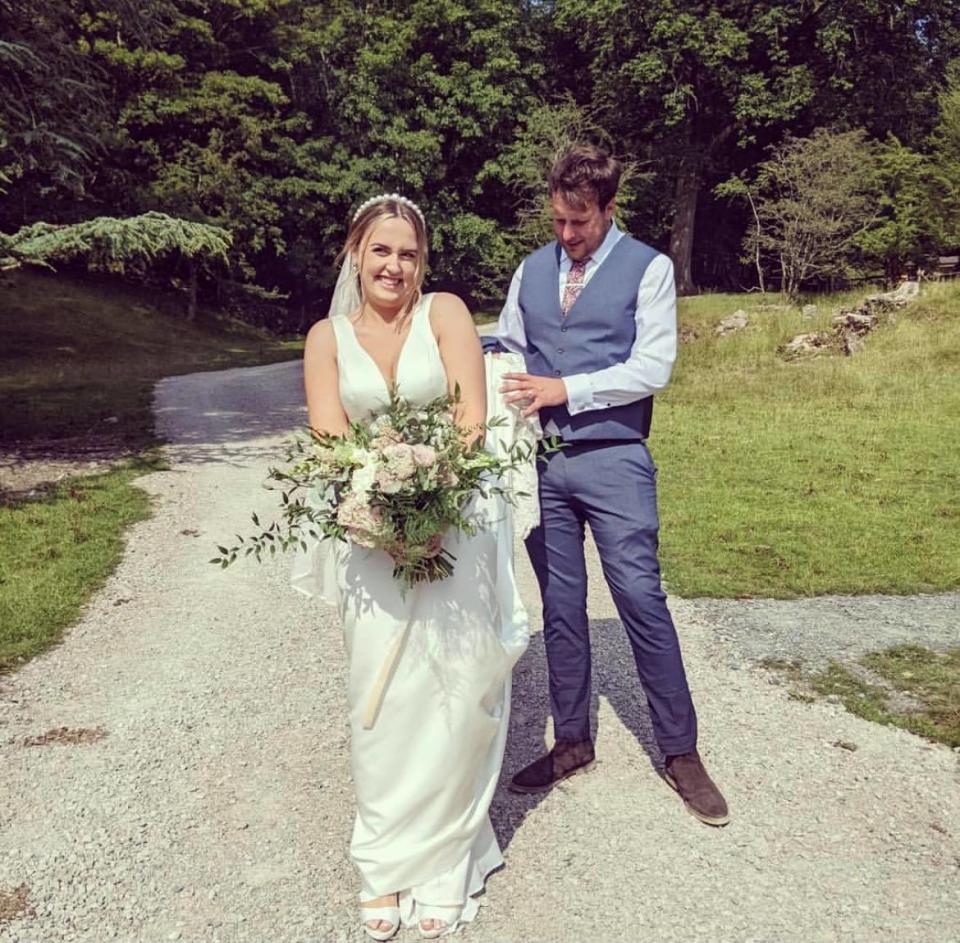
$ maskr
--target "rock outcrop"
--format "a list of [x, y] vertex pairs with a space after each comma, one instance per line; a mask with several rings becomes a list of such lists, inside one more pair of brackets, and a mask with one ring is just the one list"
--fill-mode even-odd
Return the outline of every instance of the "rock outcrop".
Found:
[[719, 336], [724, 336], [730, 333], [742, 330], [747, 327], [749, 320], [746, 312], [741, 309], [720, 321], [714, 330], [714, 333]]
[[831, 319], [831, 330], [798, 334], [777, 350], [785, 359], [791, 360], [823, 353], [839, 352], [849, 356], [864, 348], [866, 336], [882, 324], [895, 322], [895, 312], [919, 296], [919, 283], [903, 281], [895, 291], [868, 295], [857, 308], [843, 309]]

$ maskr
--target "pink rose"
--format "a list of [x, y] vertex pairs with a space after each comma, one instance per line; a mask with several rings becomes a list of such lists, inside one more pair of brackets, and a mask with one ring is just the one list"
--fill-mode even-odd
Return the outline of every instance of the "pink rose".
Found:
[[377, 472], [375, 481], [382, 493], [389, 495], [400, 493], [404, 488], [405, 482], [392, 471], [390, 467], [381, 467]]
[[369, 505], [362, 497], [355, 495], [349, 495], [340, 505], [337, 510], [337, 521], [347, 530], [351, 540], [361, 546], [368, 547], [376, 547], [376, 536], [382, 525], [382, 515], [378, 509]]
[[402, 442], [402, 435], [392, 424], [388, 416], [380, 416], [372, 423], [371, 430], [375, 438], [381, 441], [385, 444], [398, 443]]
[[436, 450], [431, 446], [422, 444], [412, 445], [412, 451], [413, 459], [417, 466], [422, 467], [431, 467], [436, 463], [437, 457]]
[[412, 447], [404, 443], [397, 443], [383, 449], [383, 456], [386, 467], [391, 474], [401, 480], [408, 479], [414, 475], [417, 468]]

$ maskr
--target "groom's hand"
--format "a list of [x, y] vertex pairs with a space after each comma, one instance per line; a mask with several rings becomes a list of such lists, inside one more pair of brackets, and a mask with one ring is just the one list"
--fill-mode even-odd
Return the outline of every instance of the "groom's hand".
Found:
[[525, 373], [505, 373], [504, 378], [505, 382], [499, 391], [508, 394], [504, 400], [509, 404], [526, 402], [521, 415], [527, 417], [547, 406], [559, 405], [567, 401], [567, 389], [562, 379], [536, 376]]

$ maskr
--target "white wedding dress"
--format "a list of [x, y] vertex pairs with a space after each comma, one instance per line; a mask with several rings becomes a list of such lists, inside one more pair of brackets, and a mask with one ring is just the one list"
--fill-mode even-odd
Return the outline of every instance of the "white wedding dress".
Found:
[[[348, 694], [352, 739], [352, 769], [358, 809], [349, 851], [361, 875], [361, 901], [399, 892], [402, 923], [416, 924], [420, 905], [463, 906], [460, 922], [473, 920], [486, 876], [503, 862], [487, 812], [500, 774], [508, 723], [512, 667], [528, 645], [527, 617], [515, 585], [513, 565], [513, 510], [501, 497], [475, 498], [470, 509], [481, 524], [474, 537], [449, 531], [443, 545], [456, 558], [453, 575], [436, 583], [421, 583], [402, 595], [387, 554], [338, 541], [318, 541], [294, 563], [293, 586], [337, 606], [342, 622], [349, 665]], [[340, 398], [350, 420], [375, 415], [387, 407], [390, 395], [380, 369], [359, 342], [349, 318], [332, 318], [336, 340]], [[447, 393], [447, 379], [429, 317], [430, 294], [416, 306], [396, 370], [399, 395], [422, 404]]]

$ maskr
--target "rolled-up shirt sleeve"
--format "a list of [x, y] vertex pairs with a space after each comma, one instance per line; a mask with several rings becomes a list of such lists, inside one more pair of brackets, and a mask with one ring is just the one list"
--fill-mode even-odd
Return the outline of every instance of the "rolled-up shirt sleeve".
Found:
[[487, 337], [493, 338], [505, 351], [523, 354], [526, 347], [526, 335], [519, 303], [520, 287], [523, 269], [522, 262], [514, 274], [509, 287], [507, 297], [500, 314], [496, 331]]
[[599, 370], [563, 377], [568, 397], [567, 408], [571, 415], [591, 410], [627, 404], [651, 395], [665, 387], [669, 380], [677, 352], [676, 294], [673, 265], [668, 256], [660, 254], [651, 261], [642, 279], [638, 290], [636, 310], [636, 337], [628, 359]]

